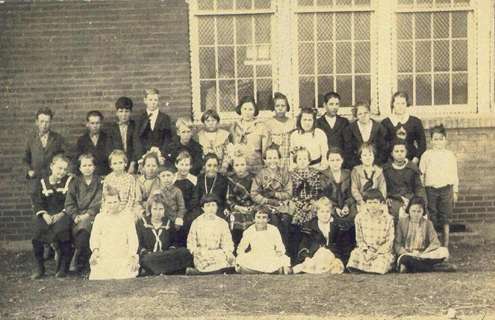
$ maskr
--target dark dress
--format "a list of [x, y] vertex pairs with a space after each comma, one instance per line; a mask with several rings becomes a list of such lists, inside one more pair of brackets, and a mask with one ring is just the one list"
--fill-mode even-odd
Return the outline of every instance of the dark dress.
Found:
[[192, 223], [195, 217], [193, 210], [193, 200], [194, 190], [197, 182], [197, 178], [191, 174], [188, 178], [183, 179], [179, 179], [174, 182], [174, 186], [181, 190], [183, 197], [186, 211], [183, 220], [183, 225], [177, 232], [177, 245], [183, 247], [187, 246], [187, 237]]
[[[358, 153], [359, 149], [364, 142], [356, 120], [348, 125], [344, 131], [344, 163], [346, 168], [350, 169], [359, 164], [360, 164], [360, 159]], [[372, 123], [372, 127], [370, 137], [368, 142], [374, 145], [376, 149], [375, 163], [382, 166], [386, 161], [388, 157], [387, 153], [388, 149], [385, 139], [386, 132], [383, 126], [379, 123], [371, 119]]]
[[215, 177], [208, 177], [203, 173], [198, 176], [197, 184], [195, 188], [192, 201], [194, 214], [193, 219], [197, 217], [201, 214], [202, 210], [200, 207], [200, 201], [203, 196], [207, 194], [213, 194], [219, 199], [217, 215], [225, 220], [224, 210], [226, 206], [226, 200], [228, 189], [228, 181], [226, 177], [219, 173], [217, 173]]
[[344, 148], [344, 130], [349, 124], [348, 119], [337, 115], [335, 123], [333, 129], [328, 123], [325, 116], [318, 118], [316, 122], [316, 127], [324, 131], [327, 137], [328, 147], [337, 147], [343, 150]]
[[92, 142], [88, 132], [87, 132], [78, 139], [77, 144], [77, 156], [75, 160], [82, 154], [89, 153], [93, 155], [95, 159], [95, 174], [102, 176], [106, 175], [110, 172], [108, 158], [110, 151], [108, 144], [108, 138], [105, 132], [100, 132], [98, 140], [96, 146]]
[[181, 144], [179, 137], [174, 137], [171, 142], [162, 146], [161, 151], [162, 155], [164, 156], [166, 161], [168, 161], [173, 164], [174, 164], [179, 153], [183, 151], [187, 151], [191, 155], [192, 159], [191, 164], [191, 168], [190, 172], [194, 175], [198, 175], [202, 169], [203, 161], [203, 152], [202, 147], [199, 143], [192, 139], [191, 139], [187, 145]]
[[392, 143], [396, 138], [400, 138], [404, 139], [403, 135], [405, 134], [405, 138], [407, 151], [407, 158], [411, 160], [415, 157], [419, 159], [426, 149], [426, 142], [425, 131], [422, 122], [419, 118], [410, 115], [405, 123], [398, 123], [394, 125], [389, 117], [385, 118], [381, 123], [386, 132], [385, 139], [388, 146], [388, 155], [390, 156], [392, 149]]
[[137, 222], [136, 227], [139, 243], [139, 249], [140, 265], [147, 273], [152, 275], [171, 274], [181, 272], [191, 265], [192, 267], [193, 260], [192, 256], [186, 248], [174, 248], [175, 232], [173, 224], [169, 219], [165, 218], [161, 226], [156, 229], [149, 221], [143, 218]]

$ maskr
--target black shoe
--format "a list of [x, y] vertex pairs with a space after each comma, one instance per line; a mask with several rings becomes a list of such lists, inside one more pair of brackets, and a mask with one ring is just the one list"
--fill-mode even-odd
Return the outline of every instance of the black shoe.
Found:
[[457, 266], [453, 264], [445, 262], [440, 263], [436, 264], [433, 267], [433, 271], [440, 272], [456, 272], [457, 270]]

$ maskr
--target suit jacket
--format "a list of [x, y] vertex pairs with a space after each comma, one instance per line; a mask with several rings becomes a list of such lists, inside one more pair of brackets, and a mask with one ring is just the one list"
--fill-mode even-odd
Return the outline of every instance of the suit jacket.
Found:
[[192, 174], [197, 176], [200, 172], [202, 168], [203, 164], [203, 150], [201, 145], [195, 140], [191, 139], [187, 145], [181, 145], [179, 137], [175, 136], [169, 143], [165, 143], [160, 149], [163, 157], [168, 161], [173, 164], [175, 164], [176, 159], [180, 152], [187, 151], [191, 156], [191, 169], [190, 171]]
[[65, 142], [61, 135], [55, 132], [51, 131], [48, 134], [48, 139], [46, 148], [43, 148], [39, 135], [37, 130], [34, 130], [28, 137], [26, 142], [23, 160], [26, 171], [26, 178], [27, 176], [27, 171], [32, 170], [36, 173], [33, 178], [39, 179], [43, 176], [49, 175], [49, 168], [52, 158], [57, 154], [66, 152]]
[[171, 120], [168, 115], [159, 111], [155, 124], [154, 130], [151, 131], [150, 122], [147, 114], [145, 110], [136, 120], [136, 129], [134, 132], [134, 139], [133, 143], [134, 149], [134, 155], [133, 160], [137, 161], [153, 146], [160, 148], [165, 144], [170, 143], [172, 136]]
[[[359, 149], [363, 143], [363, 140], [356, 120], [348, 125], [344, 130], [344, 152], [345, 164], [347, 168], [352, 168], [360, 163], [358, 152]], [[378, 122], [372, 119], [372, 127], [369, 141], [368, 142], [373, 144], [376, 148], [375, 163], [382, 166], [386, 161], [388, 157], [387, 150], [388, 150], [385, 139], [386, 132], [383, 126]]]
[[[108, 139], [109, 153], [116, 149], [124, 150], [120, 129], [118, 123], [113, 122], [107, 132]], [[127, 147], [126, 154], [128, 158], [129, 162], [134, 160], [134, 141], [133, 137], [136, 125], [134, 121], [130, 120], [128, 124], [127, 133]]]
[[108, 157], [110, 152], [110, 148], [108, 146], [108, 138], [105, 132], [101, 131], [97, 142], [96, 147], [91, 140], [88, 131], [78, 139], [77, 144], [77, 155], [76, 159], [82, 154], [87, 153], [91, 153], [95, 158], [95, 165], [96, 167], [95, 174], [103, 176], [109, 173], [109, 168]]
[[335, 124], [333, 128], [331, 128], [324, 115], [316, 120], [316, 127], [324, 131], [327, 137], [328, 144], [329, 148], [332, 147], [337, 147], [343, 150], [344, 148], [344, 129], [349, 125], [349, 121], [345, 118], [337, 115]]

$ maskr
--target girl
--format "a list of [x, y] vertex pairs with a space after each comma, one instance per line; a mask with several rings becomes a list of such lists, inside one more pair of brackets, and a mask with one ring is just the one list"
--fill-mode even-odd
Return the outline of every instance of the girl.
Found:
[[145, 206], [148, 199], [151, 194], [155, 193], [160, 191], [160, 180], [158, 174], [158, 168], [160, 165], [161, 159], [160, 161], [161, 156], [158, 152], [154, 151], [149, 151], [143, 156], [140, 168], [141, 175], [136, 178], [136, 215], [138, 219], [143, 217], [146, 209]]
[[38, 279], [44, 276], [45, 272], [43, 253], [45, 243], [52, 244], [56, 249], [58, 258], [56, 258], [56, 277], [65, 277], [71, 256], [70, 227], [72, 220], [68, 214], [64, 211], [65, 198], [71, 181], [71, 177], [67, 175], [69, 163], [69, 160], [63, 155], [60, 154], [53, 157], [50, 166], [50, 175], [46, 177], [42, 177], [36, 185], [32, 197], [33, 210], [35, 214], [34, 221], [34, 235], [32, 240], [33, 250], [35, 261], [35, 269], [32, 275], [31, 279]]
[[124, 279], [137, 277], [139, 268], [139, 264], [137, 252], [139, 245], [133, 215], [129, 212], [130, 208], [121, 205], [121, 200], [119, 197], [119, 191], [108, 185], [103, 189], [103, 200], [101, 212], [96, 216], [93, 227], [90, 239], [90, 246], [92, 253], [90, 261], [91, 272], [88, 280]]
[[187, 241], [187, 248], [193, 256], [195, 269], [190, 269], [186, 270], [186, 274], [207, 273], [221, 273], [233, 267], [234, 259], [233, 253], [234, 247], [227, 222], [217, 216], [218, 206], [219, 201], [215, 195], [207, 194], [201, 200], [200, 205], [204, 213], [194, 220], [191, 226]]
[[401, 273], [410, 272], [426, 272], [439, 270], [446, 271], [455, 271], [455, 266], [442, 262], [450, 256], [447, 247], [442, 247], [438, 239], [437, 234], [432, 223], [426, 216], [426, 208], [424, 199], [420, 197], [413, 197], [410, 201], [406, 210], [407, 216], [400, 218], [397, 226], [394, 246], [396, 254], [400, 257], [397, 260], [397, 267]]
[[276, 91], [274, 94], [272, 107], [275, 114], [274, 117], [266, 121], [265, 125], [272, 140], [272, 143], [277, 146], [281, 156], [280, 166], [288, 168], [290, 163], [290, 135], [295, 129], [295, 123], [292, 119], [288, 118], [286, 114], [290, 111], [290, 107], [287, 96]]
[[370, 105], [366, 102], [359, 102], [352, 110], [354, 117], [358, 119], [350, 124], [344, 131], [344, 150], [346, 167], [350, 169], [359, 164], [359, 156], [358, 152], [362, 144], [366, 143], [374, 145], [377, 155], [377, 162], [380, 166], [385, 163], [388, 157], [385, 138], [386, 131], [381, 124], [370, 118]]
[[204, 172], [198, 176], [197, 184], [194, 190], [193, 199], [192, 201], [195, 213], [193, 219], [199, 215], [201, 211], [200, 208], [200, 201], [203, 196], [211, 194], [217, 196], [218, 214], [222, 216], [225, 208], [226, 199], [228, 187], [228, 181], [226, 177], [218, 172], [219, 168], [219, 160], [216, 154], [210, 153], [205, 155], [204, 164]]
[[373, 145], [366, 143], [361, 146], [359, 150], [359, 155], [362, 164], [355, 167], [354, 168], [351, 173], [351, 189], [352, 195], [358, 206], [364, 205], [364, 200], [363, 198], [364, 192], [370, 189], [378, 189], [386, 199], [387, 193], [387, 188], [382, 169], [376, 165], [374, 165], [375, 153], [375, 149]]
[[90, 255], [89, 248], [89, 239], [94, 218], [100, 210], [102, 193], [102, 185], [100, 176], [94, 174], [95, 170], [94, 158], [92, 154], [84, 154], [78, 157], [80, 175], [73, 180], [69, 186], [65, 201], [65, 212], [71, 216], [73, 222], [72, 231], [74, 242], [75, 251], [70, 264], [69, 270], [76, 273], [79, 269], [79, 256], [84, 258], [81, 264], [84, 268], [88, 264]]
[[254, 174], [255, 174], [261, 169], [262, 163], [262, 155], [270, 144], [270, 136], [264, 124], [256, 118], [259, 113], [259, 110], [253, 97], [251, 96], [245, 96], [240, 101], [236, 109], [236, 111], [242, 118], [234, 122], [230, 129], [231, 140], [234, 146], [231, 157], [232, 158], [236, 151], [239, 152], [245, 156], [248, 164], [248, 170]]
[[219, 164], [220, 172], [225, 172], [228, 166], [228, 160], [224, 162], [224, 159], [227, 155], [227, 147], [229, 144], [229, 131], [219, 128], [220, 118], [217, 112], [210, 109], [205, 111], [201, 117], [201, 121], [204, 125], [204, 129], [201, 129], [197, 134], [197, 140], [202, 147], [204, 154], [212, 153], [216, 154], [219, 160]]
[[227, 204], [226, 213], [229, 217], [230, 223], [230, 227], [232, 231], [234, 245], [237, 246], [242, 237], [243, 231], [253, 223], [254, 217], [255, 204], [251, 197], [250, 191], [252, 186], [253, 176], [247, 169], [247, 162], [245, 157], [241, 156], [238, 156], [233, 159], [233, 164], [234, 174], [230, 177], [228, 177], [228, 183]]
[[417, 165], [419, 164], [419, 160], [426, 149], [426, 140], [424, 128], [422, 122], [419, 118], [409, 115], [408, 109], [410, 106], [409, 99], [407, 93], [398, 91], [392, 97], [391, 106], [392, 114], [388, 117], [384, 119], [381, 123], [384, 128], [386, 133], [385, 140], [388, 146], [387, 154], [391, 154], [392, 150], [391, 149], [392, 142], [397, 138], [406, 140], [407, 154], [408, 159]]
[[[276, 227], [268, 224], [269, 216], [270, 212], [266, 209], [262, 208], [256, 212], [254, 220], [254, 225], [250, 226], [244, 233], [241, 241], [237, 250], [237, 257], [235, 262], [236, 266], [236, 271], [242, 273], [272, 273], [277, 272], [287, 274], [289, 273], [290, 263], [289, 257], [285, 255], [285, 250], [280, 233]], [[249, 246], [250, 250], [246, 252]]]
[[[328, 149], [328, 143], [326, 134], [320, 129], [316, 127], [316, 113], [313, 109], [307, 108], [303, 108], [297, 118], [296, 126], [297, 130], [290, 135], [290, 145], [292, 149], [303, 147], [309, 151], [310, 157], [310, 161], [309, 165], [314, 168], [319, 170], [323, 170], [327, 167], [326, 160], [326, 156]], [[292, 167], [297, 166], [293, 164]]]
[[303, 236], [298, 253], [298, 260], [299, 264], [294, 267], [294, 273], [298, 273], [302, 272], [309, 273], [324, 273], [329, 272], [334, 274], [343, 273], [344, 266], [341, 260], [339, 245], [341, 246], [339, 233], [342, 232], [335, 223], [331, 214], [333, 210], [332, 202], [326, 197], [322, 197], [316, 202], [317, 217], [304, 224], [302, 232]]
[[139, 241], [139, 248], [140, 264], [142, 268], [146, 273], [151, 275], [170, 274], [179, 272], [183, 273], [187, 267], [192, 266], [192, 256], [186, 248], [175, 248], [175, 230], [173, 227], [173, 222], [165, 216], [166, 203], [162, 195], [158, 194], [154, 194], [148, 199], [146, 207], [147, 214], [139, 220], [136, 227]]
[[120, 205], [122, 206], [122, 210], [130, 214], [135, 215], [133, 210], [134, 208], [136, 196], [136, 182], [134, 176], [126, 172], [125, 170], [128, 160], [126, 154], [121, 150], [113, 150], [109, 157], [110, 167], [112, 172], [106, 176], [103, 182], [103, 189], [110, 186], [118, 191], [120, 200]]
[[395, 258], [393, 253], [394, 229], [393, 217], [388, 212], [386, 204], [384, 203], [385, 199], [379, 190], [375, 189], [369, 189], [364, 195], [365, 206], [356, 217], [355, 223], [356, 225], [356, 238], [357, 246], [351, 253], [347, 267], [351, 271], [361, 271], [371, 273], [385, 274], [391, 270]]

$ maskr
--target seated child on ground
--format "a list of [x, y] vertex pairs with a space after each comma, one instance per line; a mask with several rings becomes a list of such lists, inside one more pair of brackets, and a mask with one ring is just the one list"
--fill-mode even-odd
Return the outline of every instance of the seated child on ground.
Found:
[[219, 200], [213, 195], [206, 195], [201, 200], [200, 205], [203, 211], [201, 215], [193, 221], [187, 240], [187, 248], [193, 256], [195, 269], [187, 273], [191, 274], [196, 273], [221, 273], [234, 267], [234, 256], [233, 254], [234, 246], [228, 224], [225, 220], [217, 216], [218, 204]]
[[[266, 208], [262, 208], [256, 211], [254, 221], [254, 225], [252, 225], [244, 231], [242, 238], [237, 249], [237, 257], [235, 262], [236, 266], [236, 271], [242, 273], [272, 273], [276, 272], [280, 273], [289, 274], [290, 258], [285, 255], [285, 248], [281, 238], [279, 230], [274, 226], [268, 224], [270, 212]], [[247, 251], [248, 247], [251, 250]]]
[[342, 239], [342, 235], [346, 232], [339, 229], [331, 214], [334, 209], [330, 200], [326, 197], [322, 197], [316, 202], [317, 217], [308, 222], [303, 225], [302, 234], [302, 240], [299, 247], [298, 257], [297, 261], [301, 263], [293, 267], [294, 274], [302, 272], [309, 273], [324, 273], [329, 272], [335, 274], [343, 273], [344, 269], [341, 256], [342, 249], [347, 249], [347, 244]]
[[408, 272], [426, 272], [439, 270], [444, 271], [455, 271], [455, 267], [443, 262], [449, 255], [447, 247], [442, 247], [432, 223], [426, 216], [426, 208], [424, 199], [420, 197], [413, 197], [409, 202], [406, 212], [406, 216], [400, 218], [396, 228], [396, 234], [394, 243], [395, 251], [398, 256], [397, 265], [401, 273]]
[[391, 270], [395, 259], [393, 252], [394, 230], [393, 218], [388, 212], [384, 197], [378, 189], [371, 189], [364, 193], [365, 205], [361, 207], [361, 210], [356, 217], [355, 221], [356, 229], [356, 239], [357, 247], [352, 251], [347, 266], [350, 272], [361, 271], [371, 273], [385, 274]]
[[146, 207], [147, 214], [142, 217], [137, 223], [136, 227], [139, 241], [139, 247], [140, 265], [146, 274], [153, 275], [181, 273], [185, 272], [186, 268], [192, 266], [192, 257], [188, 250], [184, 247], [180, 248], [175, 248], [175, 229], [171, 220], [166, 215], [166, 202], [161, 194], [154, 194], [148, 199]]
[[89, 280], [124, 279], [137, 277], [139, 267], [139, 260], [137, 252], [139, 245], [136, 230], [134, 216], [129, 212], [130, 208], [122, 206], [118, 191], [110, 186], [106, 186], [103, 190], [103, 199], [101, 211], [96, 217], [94, 222], [90, 240], [90, 246], [92, 253], [90, 260], [90, 269]]

